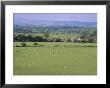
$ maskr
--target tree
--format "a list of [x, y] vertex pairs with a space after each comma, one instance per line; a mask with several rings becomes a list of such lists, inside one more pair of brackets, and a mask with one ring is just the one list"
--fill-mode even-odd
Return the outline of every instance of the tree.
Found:
[[53, 39], [55, 40], [53, 41], [58, 42], [62, 42], [62, 39], [58, 37], [57, 37]]
[[94, 43], [95, 41], [93, 37], [92, 37], [88, 39], [89, 44], [90, 43]]
[[26, 36], [23, 34], [19, 34], [14, 37], [14, 41], [22, 42], [26, 41], [25, 38], [26, 40]]
[[33, 35], [27, 35], [26, 38], [26, 40], [32, 42]]
[[34, 36], [33, 38], [33, 42], [43, 42], [43, 40], [44, 40], [42, 36]]
[[82, 40], [82, 42], [87, 42], [92, 43], [96, 42], [97, 38], [97, 31], [95, 30], [87, 30], [83, 32], [82, 32], [80, 37]]

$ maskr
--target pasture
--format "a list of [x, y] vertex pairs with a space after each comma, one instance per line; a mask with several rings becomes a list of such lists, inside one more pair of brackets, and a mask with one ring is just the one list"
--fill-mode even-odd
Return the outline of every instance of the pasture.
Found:
[[[32, 48], [33, 44], [32, 42], [28, 42], [25, 44], [31, 47], [14, 47], [14, 54], [13, 61], [14, 59], [13, 73], [15, 75], [96, 75], [97, 73], [97, 48], [96, 43], [79, 43], [63, 42], [36, 42], [40, 45]], [[14, 42], [14, 46], [17, 45], [19, 46], [20, 44], [20, 42]]]
[[[59, 34], [51, 33], [50, 35], [49, 33], [49, 38], [53, 38], [58, 37], [67, 39], [68, 38], [79, 38], [80, 34], [73, 34], [75, 35], [71, 34]], [[38, 36], [42, 36], [43, 38], [44, 34], [42, 33], [27, 33], [24, 35], [29, 35]]]

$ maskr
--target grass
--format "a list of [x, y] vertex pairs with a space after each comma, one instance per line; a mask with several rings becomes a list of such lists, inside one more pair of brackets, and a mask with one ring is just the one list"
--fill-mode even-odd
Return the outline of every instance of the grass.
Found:
[[50, 34], [49, 38], [50, 37], [51, 38], [60, 37], [65, 39], [70, 38], [79, 38], [80, 34]]
[[[68, 43], [62, 42], [50, 42], [52, 43], [46, 42], [38, 42], [39, 45], [43, 45], [45, 46], [31, 47], [14, 47], [14, 71], [14, 75], [96, 75], [97, 73], [97, 51], [96, 44], [88, 43], [78, 43], [80, 44], [75, 43], [71, 43], [67, 42]], [[28, 42], [27, 45], [32, 46], [33, 44], [32, 42]], [[15, 45], [19, 45], [21, 44], [17, 42], [13, 44]]]

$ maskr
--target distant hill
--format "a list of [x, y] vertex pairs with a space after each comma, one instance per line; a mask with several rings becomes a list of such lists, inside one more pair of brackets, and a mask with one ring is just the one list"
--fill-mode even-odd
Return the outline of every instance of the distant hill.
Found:
[[23, 19], [25, 20], [21, 19], [22, 20], [18, 19], [20, 20], [17, 19], [15, 21], [14, 19], [14, 24], [23, 25], [27, 24], [30, 25], [39, 25], [48, 26], [52, 25], [57, 26], [61, 26], [65, 25], [70, 26], [89, 26], [96, 27], [96, 22], [87, 22], [73, 21], [56, 21], [42, 20], [35, 20]]
[[87, 22], [73, 21], [54, 21], [42, 20], [38, 21], [34, 20], [14, 20], [14, 31], [15, 33], [20, 32], [36, 32], [38, 33], [43, 32], [58, 33], [74, 33], [76, 31], [88, 29], [96, 29], [97, 25], [97, 23], [95, 22]]

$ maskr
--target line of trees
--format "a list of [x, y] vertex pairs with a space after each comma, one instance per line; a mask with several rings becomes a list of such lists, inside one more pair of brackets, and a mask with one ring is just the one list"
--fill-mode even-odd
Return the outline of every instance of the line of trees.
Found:
[[37, 36], [29, 35], [21, 34], [17, 34], [19, 35], [15, 35], [14, 38], [14, 42], [64, 42], [64, 39], [63, 39], [59, 37], [52, 38], [48, 38], [47, 34], [46, 33], [45, 37], [41, 36]]
[[97, 31], [95, 30], [90, 30], [92, 31], [88, 30], [86, 31], [85, 31], [81, 33], [79, 38], [75, 38], [74, 40], [74, 38], [70, 38], [66, 39], [59, 37], [49, 38], [49, 33], [44, 33], [43, 36], [36, 36], [32, 35], [18, 34], [14, 34], [14, 42], [78, 42], [91, 43], [95, 43], [97, 40]]
[[14, 41], [17, 42], [37, 42], [35, 41], [40, 42], [44, 41], [44, 38], [42, 36], [38, 36], [28, 35], [23, 34], [19, 34], [14, 36]]

